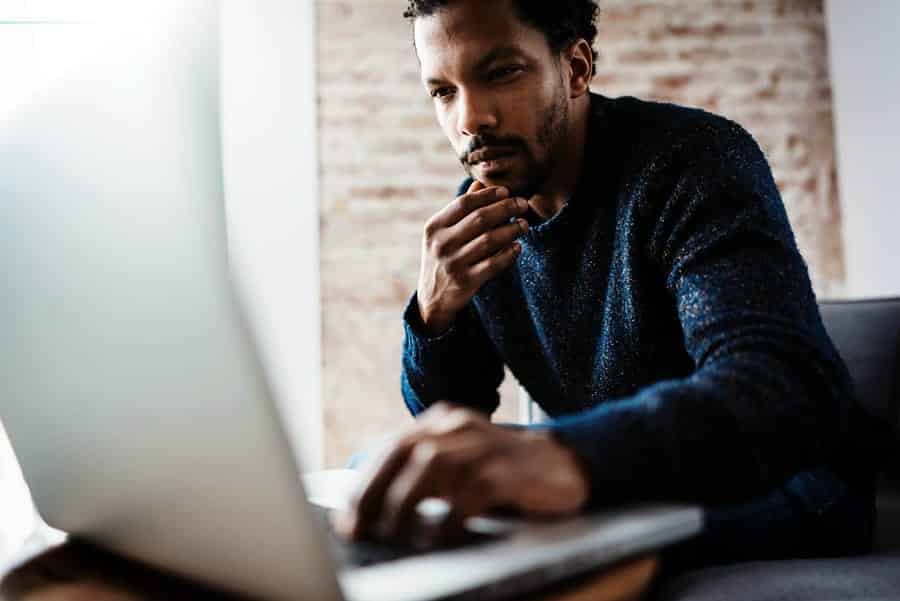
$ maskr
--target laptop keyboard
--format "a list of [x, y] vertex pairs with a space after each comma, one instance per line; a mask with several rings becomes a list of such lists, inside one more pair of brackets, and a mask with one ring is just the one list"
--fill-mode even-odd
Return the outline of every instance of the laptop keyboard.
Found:
[[[328, 537], [330, 552], [337, 565], [343, 569], [365, 567], [387, 562], [394, 561], [421, 554], [437, 549], [426, 549], [410, 546], [364, 541], [348, 541], [336, 533], [329, 517], [330, 509], [314, 505], [312, 507]], [[497, 539], [493, 536], [481, 535], [473, 535], [472, 539], [453, 547], [441, 547], [442, 550], [464, 546], [475, 545]]]

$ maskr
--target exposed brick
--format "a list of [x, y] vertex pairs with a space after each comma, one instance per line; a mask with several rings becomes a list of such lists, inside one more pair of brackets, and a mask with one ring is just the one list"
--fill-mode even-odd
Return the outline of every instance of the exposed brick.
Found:
[[681, 75], [667, 75], [653, 78], [651, 81], [655, 87], [666, 92], [675, 92], [687, 87], [695, 78], [695, 75], [691, 74], [683, 74]]
[[617, 59], [620, 64], [641, 64], [664, 61], [670, 57], [670, 53], [665, 49], [661, 48], [640, 48], [627, 50], [619, 53]]
[[722, 61], [731, 56], [730, 51], [725, 49], [711, 46], [705, 47], [697, 47], [679, 51], [677, 57], [680, 62], [693, 63], [705, 63], [713, 61]]

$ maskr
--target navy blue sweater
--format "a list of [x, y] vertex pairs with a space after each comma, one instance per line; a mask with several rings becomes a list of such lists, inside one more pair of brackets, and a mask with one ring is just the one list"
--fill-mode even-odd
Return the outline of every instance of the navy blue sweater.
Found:
[[611, 99], [592, 94], [585, 163], [578, 187], [564, 208], [543, 223], [534, 213], [516, 265], [483, 286], [446, 333], [433, 339], [425, 335], [414, 295], [404, 313], [405, 335], [402, 362], [402, 394], [414, 415], [441, 399], [492, 413], [499, 404], [498, 388], [506, 366], [553, 421], [546, 426], [574, 449], [590, 474], [594, 504], [608, 504], [639, 500], [680, 500], [713, 503], [734, 501], [771, 490], [802, 469], [827, 465], [844, 474], [855, 473], [860, 455], [854, 441], [866, 436], [867, 419], [854, 399], [850, 379], [823, 327], [810, 281], [765, 157], [751, 136], [735, 123], [703, 111], [627, 98]]

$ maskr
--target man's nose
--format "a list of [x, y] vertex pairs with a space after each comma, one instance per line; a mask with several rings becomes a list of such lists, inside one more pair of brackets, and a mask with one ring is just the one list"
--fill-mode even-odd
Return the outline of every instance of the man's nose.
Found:
[[470, 93], [462, 94], [458, 105], [457, 126], [458, 134], [471, 137], [497, 128], [499, 121], [496, 111], [488, 99]]

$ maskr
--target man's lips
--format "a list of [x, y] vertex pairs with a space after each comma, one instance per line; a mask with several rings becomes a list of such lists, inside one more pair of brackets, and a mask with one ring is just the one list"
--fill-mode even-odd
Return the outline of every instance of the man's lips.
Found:
[[473, 165], [484, 162], [511, 156], [517, 152], [516, 149], [509, 147], [490, 147], [477, 150], [469, 154], [469, 163]]

